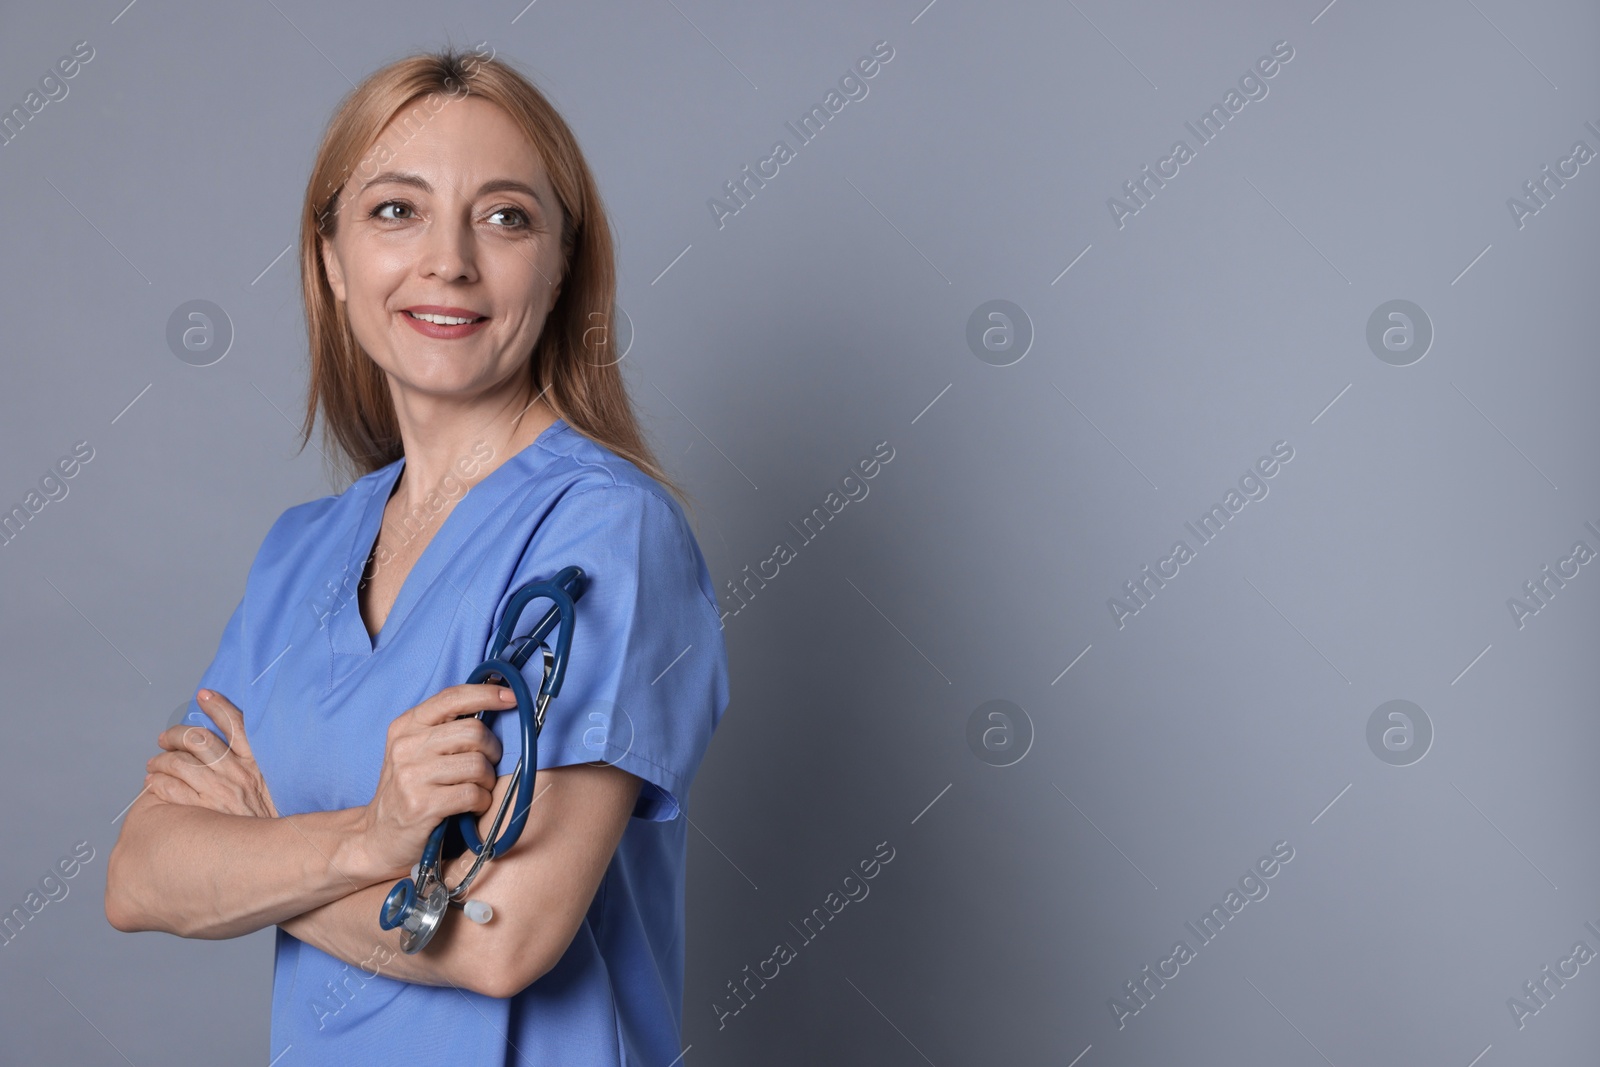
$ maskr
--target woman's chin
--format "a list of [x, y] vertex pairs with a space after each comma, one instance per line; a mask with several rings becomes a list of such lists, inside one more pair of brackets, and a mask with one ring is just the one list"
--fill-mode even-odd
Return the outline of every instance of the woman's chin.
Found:
[[469, 373], [459, 366], [416, 368], [415, 372], [398, 375], [391, 372], [390, 378], [403, 394], [436, 401], [468, 402], [501, 392], [509, 383], [509, 376], [495, 374], [487, 370]]

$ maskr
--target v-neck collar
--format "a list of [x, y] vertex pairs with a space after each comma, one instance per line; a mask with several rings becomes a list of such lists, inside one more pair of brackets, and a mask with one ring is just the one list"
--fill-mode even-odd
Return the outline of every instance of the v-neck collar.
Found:
[[[528, 471], [527, 457], [568, 426], [564, 419], [558, 418], [521, 451], [511, 456], [466, 492], [435, 531], [404, 580], [377, 636], [369, 635], [360, 611], [358, 592], [346, 610], [339, 611], [331, 620], [330, 635], [335, 652], [369, 657], [393, 643], [395, 633], [401, 629], [416, 602], [430, 589], [446, 566], [487, 517], [520, 485]], [[347, 551], [348, 572], [364, 576], [380, 529], [385, 508], [406, 462], [404, 456], [377, 472], [368, 484], [360, 518]]]

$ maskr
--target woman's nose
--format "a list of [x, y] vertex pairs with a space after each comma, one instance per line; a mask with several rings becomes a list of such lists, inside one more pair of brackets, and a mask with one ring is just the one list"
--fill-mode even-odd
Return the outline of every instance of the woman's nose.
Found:
[[437, 224], [430, 229], [423, 253], [422, 269], [424, 274], [452, 282], [475, 280], [476, 269], [475, 265], [474, 236], [469, 224]]

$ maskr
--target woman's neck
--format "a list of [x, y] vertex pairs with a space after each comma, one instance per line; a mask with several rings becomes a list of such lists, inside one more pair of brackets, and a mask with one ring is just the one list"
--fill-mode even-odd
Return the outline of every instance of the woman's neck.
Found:
[[459, 484], [461, 494], [526, 447], [556, 420], [556, 415], [540, 396], [530, 396], [531, 390], [524, 384], [468, 406], [409, 401], [396, 397], [396, 411], [406, 463], [393, 495], [396, 503], [407, 509], [423, 503], [430, 493], [445, 491], [441, 488]]

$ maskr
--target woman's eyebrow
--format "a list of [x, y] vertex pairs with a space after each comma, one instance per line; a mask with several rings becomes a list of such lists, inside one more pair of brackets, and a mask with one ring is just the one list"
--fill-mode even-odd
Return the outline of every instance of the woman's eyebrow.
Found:
[[[380, 173], [361, 185], [362, 192], [375, 185], [389, 183], [413, 186], [429, 194], [434, 191], [432, 185], [421, 176], [411, 172], [386, 171]], [[502, 178], [487, 180], [479, 189], [477, 195], [482, 196], [490, 193], [508, 191], [519, 192], [529, 196], [543, 209], [545, 206], [543, 198], [534, 188], [523, 182], [512, 179]]]

